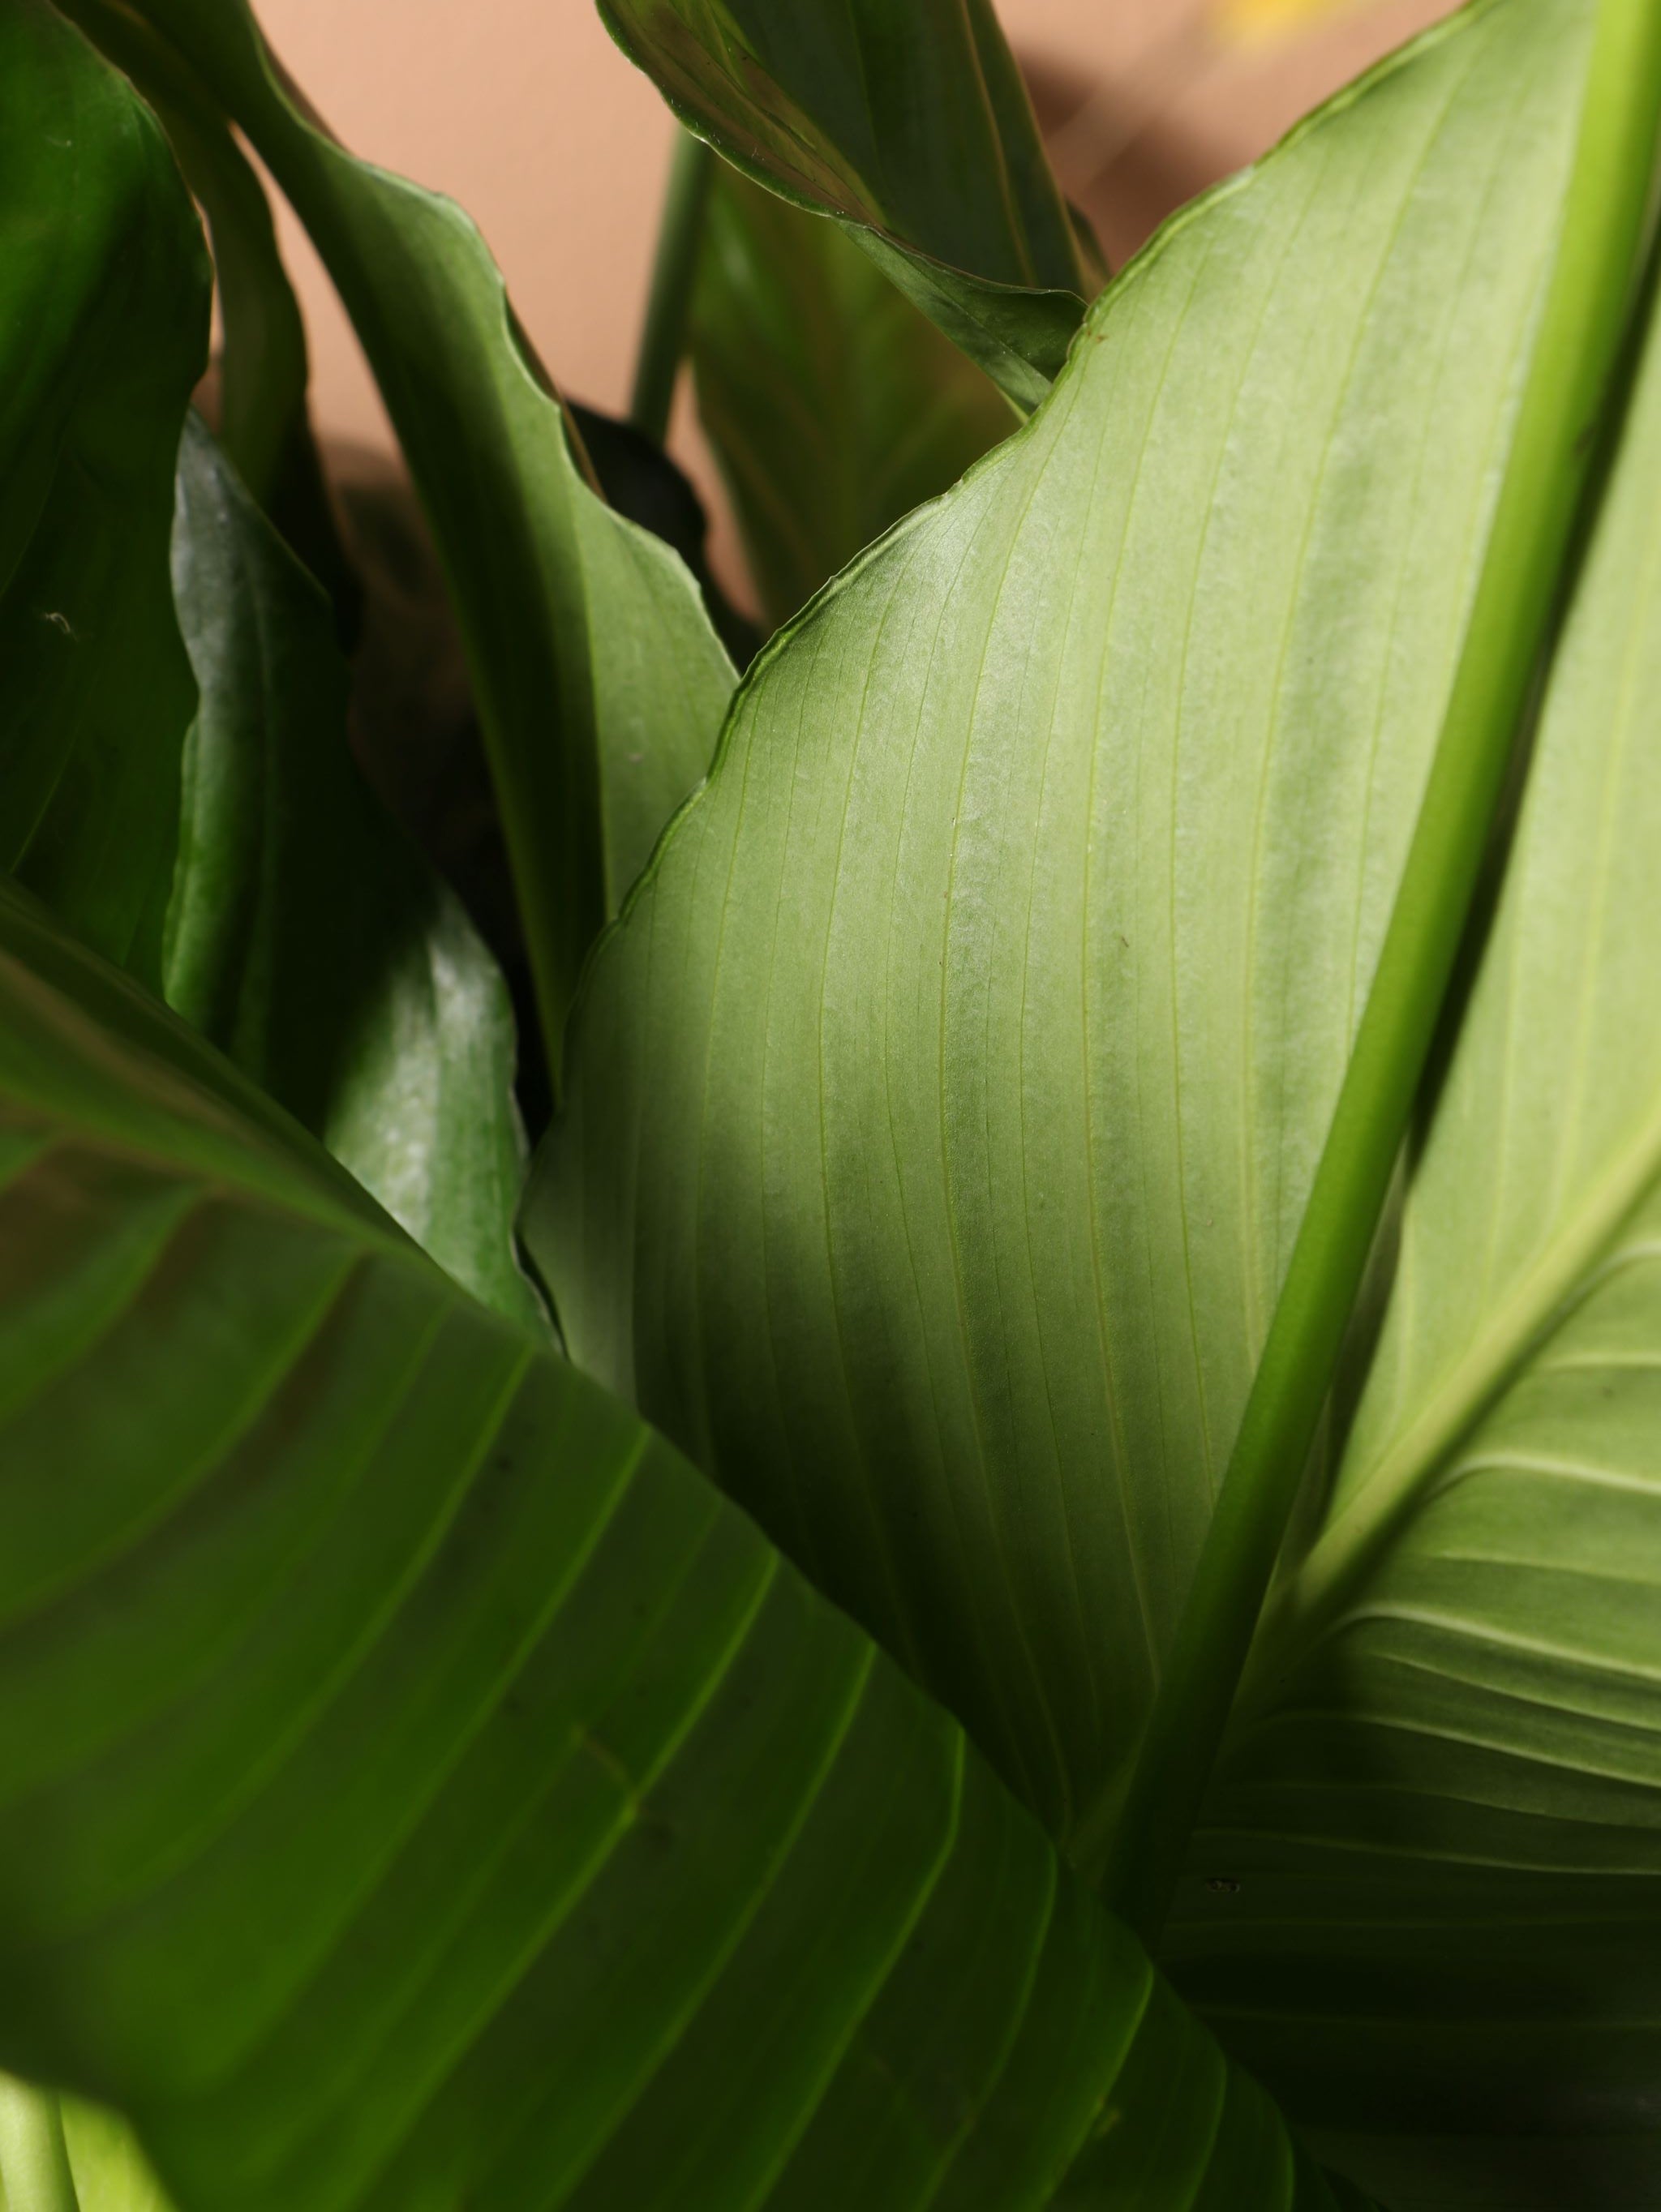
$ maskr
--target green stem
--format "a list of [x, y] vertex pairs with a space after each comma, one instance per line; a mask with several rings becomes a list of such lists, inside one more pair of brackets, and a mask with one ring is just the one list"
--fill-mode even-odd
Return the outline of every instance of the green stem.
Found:
[[30, 2086], [10, 2077], [0, 2075], [0, 2182], [3, 2182], [6, 2212], [80, 2212], [68, 2154], [58, 2099], [54, 2093]]
[[630, 413], [635, 426], [660, 446], [666, 438], [676, 382], [685, 349], [688, 322], [716, 158], [707, 143], [682, 131], [673, 155], [665, 201]]
[[1603, 401], [1625, 330], [1652, 179], [1661, 101], [1661, 9], [1653, 0], [1604, 0], [1596, 33], [1564, 221], [1489, 543], [1432, 770], [1378, 964], [1293, 1253], [1110, 1852], [1104, 1887], [1114, 1907], [1150, 1942], [1162, 1928], [1306, 1468], [1431, 1046], [1567, 554]]

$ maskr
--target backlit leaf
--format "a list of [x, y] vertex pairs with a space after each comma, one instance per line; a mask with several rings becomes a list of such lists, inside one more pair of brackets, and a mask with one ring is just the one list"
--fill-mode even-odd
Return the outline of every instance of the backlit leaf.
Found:
[[[1661, 2143], [1650, 2091], [1661, 2062], [1661, 1754], [1658, 1753], [1661, 1529], [1661, 1017], [1653, 985], [1661, 927], [1661, 335], [1652, 324], [1646, 362], [1545, 702], [1506, 877], [1454, 1051], [1415, 1158], [1386, 1276], [1382, 1332], [1335, 1469], [1332, 1503], [1271, 1609], [1171, 1936], [1186, 1983], [1304, 2112], [1373, 2141], [1354, 2155], [1408, 2204], [1622, 2212], [1661, 2196]], [[1226, 1859], [1243, 1887], [1227, 1900], [1206, 1891], [1202, 1873]], [[1490, 2147], [1450, 2166], [1444, 2136], [1469, 2130]]]
[[1505, 0], [1472, 10], [1346, 95], [1247, 177], [1177, 219], [1094, 309], [1056, 392], [1029, 425], [854, 568], [760, 659], [739, 698], [715, 770], [595, 963], [574, 1036], [570, 1103], [540, 1168], [529, 1230], [575, 1354], [662, 1426], [952, 1705], [1069, 1847], [1089, 1861], [1104, 1837], [1209, 1515], [1344, 1067], [1442, 717], [1554, 244], [1584, 89], [1591, 0]]

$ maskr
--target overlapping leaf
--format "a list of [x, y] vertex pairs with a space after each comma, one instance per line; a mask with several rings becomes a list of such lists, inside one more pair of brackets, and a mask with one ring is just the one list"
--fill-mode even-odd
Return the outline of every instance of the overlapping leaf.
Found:
[[206, 355], [210, 275], [198, 228], [161, 131], [45, 0], [19, 0], [0, 12], [0, 664], [6, 674], [0, 741], [0, 861], [33, 884], [87, 941], [155, 982], [173, 856], [180, 740], [192, 706], [190, 672], [171, 613], [168, 559], [174, 459], [182, 418]]
[[[1384, 1324], [1323, 1525], [1270, 1613], [1195, 1865], [1229, 1864], [1244, 1888], [1223, 1899], [1190, 1881], [1175, 1937], [1189, 1981], [1307, 2112], [1362, 2133], [1441, 2136], [1466, 2129], [1500, 2139], [1449, 2169], [1441, 2142], [1370, 2148], [1372, 2168], [1412, 2186], [1405, 2203], [1619, 2212], [1661, 2197], [1652, 2087], [1661, 2060], [1661, 1016], [1653, 984], [1661, 928], [1661, 336], [1654, 329], [1597, 532], [1553, 671], [1500, 904], [1405, 1199]], [[1542, 2154], [1542, 2131], [1572, 2140]]]
[[775, 7], [765, 0], [599, 0], [602, 16], [627, 53], [653, 77], [680, 118], [749, 176], [800, 205], [834, 216], [923, 310], [1024, 407], [1035, 404], [1058, 369], [1100, 270], [1050, 173], [1025, 91], [989, 0], [937, 0], [899, 9], [883, 0]]
[[222, 336], [218, 357], [218, 426], [221, 441], [246, 485], [340, 608], [343, 630], [350, 629], [356, 592], [336, 529], [308, 416], [308, 350], [300, 307], [283, 266], [265, 188], [214, 104], [184, 64], [119, 0], [70, 0], [64, 9], [136, 85], [162, 122], [182, 171], [207, 218], [211, 235]]
[[179, 854], [168, 919], [163, 980], [168, 1002], [319, 1136], [421, 1244], [475, 1294], [519, 1320], [535, 1322], [538, 1308], [513, 1256], [512, 1227], [522, 1176], [523, 1143], [512, 1101], [515, 1050], [512, 1013], [499, 972], [459, 906], [378, 808], [360, 780], [347, 745], [347, 678], [327, 602], [272, 531], [199, 424], [192, 422], [181, 449], [174, 555], [176, 601], [201, 696], [186, 753]]
[[0, 903], [0, 2025], [5, 2063], [80, 2085], [131, 2112], [181, 2212], [684, 2208], [1116, 2207], [1175, 2212], [1204, 2200], [1332, 2212], [1335, 2199], [1280, 2126], [941, 1715], [686, 1464], [599, 1389], [461, 1294], [211, 1049], [6, 889]]
[[1010, 408], [982, 373], [943, 337], [840, 231], [727, 170], [715, 180], [693, 307], [691, 338], [700, 414], [733, 500], [758, 593], [776, 623], [797, 612], [817, 588], [910, 510], [945, 489], [1014, 427]]
[[550, 1146], [532, 1229], [573, 1348], [757, 1511], [776, 1540], [945, 1696], [1056, 1830], [1087, 1857], [1104, 1833], [1204, 1530], [1345, 1065], [1442, 715], [1558, 227], [1595, 9], [1588, 0], [1479, 5], [1347, 94], [1258, 169], [1172, 225], [1098, 305], [1053, 397], [1026, 428], [854, 570], [760, 663], [738, 701], [719, 765], [596, 964], [577, 1030], [569, 1112]]
[[364, 344], [424, 504], [459, 611], [502, 809], [551, 1054], [556, 1054], [567, 1000], [587, 945], [641, 866], [669, 813], [706, 769], [733, 674], [690, 574], [660, 543], [618, 518], [587, 486], [569, 447], [560, 408], [514, 325], [499, 274], [476, 229], [455, 205], [351, 158], [310, 120], [276, 75], [242, 0], [144, 0], [137, 11], [179, 48], [253, 142], [315, 240]]

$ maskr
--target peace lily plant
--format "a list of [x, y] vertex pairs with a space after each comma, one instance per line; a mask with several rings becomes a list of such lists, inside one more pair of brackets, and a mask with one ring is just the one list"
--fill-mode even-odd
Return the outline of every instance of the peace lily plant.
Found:
[[[1658, 0], [1476, 0], [1166, 228], [1111, 283], [1056, 185], [988, 0], [601, 0], [610, 28], [686, 124], [631, 428], [564, 409], [460, 211], [344, 151], [278, 67], [238, 0], [0, 0], [0, 2170], [10, 2212], [1642, 2212], [1661, 2180], [1661, 358], [1648, 270], [1661, 76]], [[328, 489], [307, 422], [304, 343], [250, 146], [316, 240], [378, 376], [441, 565], [484, 750], [465, 839], [409, 673], [431, 608], [388, 634], [392, 540]], [[701, 576], [697, 512], [654, 441], [688, 355], [771, 635], [750, 637]], [[216, 283], [224, 343], [213, 429], [193, 411]]]

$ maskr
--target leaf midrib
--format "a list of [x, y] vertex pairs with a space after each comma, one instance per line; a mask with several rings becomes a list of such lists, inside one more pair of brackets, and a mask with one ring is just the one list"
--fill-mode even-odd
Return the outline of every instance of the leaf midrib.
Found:
[[1434, 1391], [1419, 1415], [1387, 1449], [1333, 1515], [1267, 1613], [1249, 1680], [1260, 1686], [1286, 1673], [1326, 1633], [1421, 1496], [1426, 1481], [1447, 1459], [1518, 1375], [1533, 1352], [1562, 1326], [1573, 1310], [1610, 1272], [1646, 1255], [1610, 1249], [1661, 1174], [1661, 1103], [1657, 1103], [1603, 1173], [1588, 1188], [1578, 1212], [1551, 1238]]

